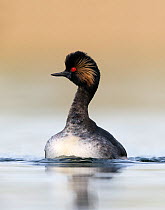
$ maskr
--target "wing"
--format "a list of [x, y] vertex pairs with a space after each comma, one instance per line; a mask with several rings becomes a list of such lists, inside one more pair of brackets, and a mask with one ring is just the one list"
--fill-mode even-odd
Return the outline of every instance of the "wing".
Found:
[[112, 143], [117, 149], [119, 153], [119, 157], [120, 156], [124, 157], [123, 156], [127, 157], [127, 153], [125, 149], [113, 136], [114, 135], [112, 135], [107, 131], [99, 127], [98, 126], [98, 130], [99, 134]]

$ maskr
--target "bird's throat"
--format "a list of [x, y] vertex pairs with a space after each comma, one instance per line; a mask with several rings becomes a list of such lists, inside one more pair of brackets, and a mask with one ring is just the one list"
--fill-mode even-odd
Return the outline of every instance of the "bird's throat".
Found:
[[83, 87], [78, 87], [78, 89], [75, 95], [75, 97], [71, 106], [67, 120], [66, 126], [72, 125], [82, 124], [87, 120], [89, 119], [88, 110], [88, 106], [94, 95], [97, 89], [96, 87], [95, 91], [89, 91], [85, 88]]

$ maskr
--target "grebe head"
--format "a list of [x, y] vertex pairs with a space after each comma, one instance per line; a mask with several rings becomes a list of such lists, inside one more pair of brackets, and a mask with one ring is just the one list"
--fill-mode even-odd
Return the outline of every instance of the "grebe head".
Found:
[[100, 78], [100, 74], [99, 70], [95, 61], [85, 53], [80, 51], [76, 51], [76, 52], [70, 54], [66, 56], [65, 63], [66, 68], [63, 72], [51, 74], [53, 76], [63, 76], [67, 78], [73, 82], [75, 84], [79, 86], [83, 86], [88, 89], [93, 89], [93, 88], [98, 86]]

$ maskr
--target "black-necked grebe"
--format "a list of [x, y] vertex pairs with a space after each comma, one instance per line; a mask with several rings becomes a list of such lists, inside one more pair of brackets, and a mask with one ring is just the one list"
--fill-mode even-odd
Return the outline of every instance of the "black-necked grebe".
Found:
[[80, 51], [78, 51], [67, 55], [65, 62], [66, 69], [62, 72], [52, 74], [52, 76], [63, 76], [67, 78], [77, 85], [78, 89], [73, 102], [70, 109], [65, 128], [60, 132], [51, 137], [48, 141], [45, 147], [45, 158], [54, 158], [62, 156], [74, 156], [88, 158], [102, 158], [111, 159], [126, 158], [127, 156], [126, 150], [124, 148], [110, 133], [103, 129], [97, 126], [95, 122], [90, 119], [88, 113], [88, 106], [96, 91], [97, 90], [100, 78], [100, 72], [97, 65], [95, 61], [85, 53]]

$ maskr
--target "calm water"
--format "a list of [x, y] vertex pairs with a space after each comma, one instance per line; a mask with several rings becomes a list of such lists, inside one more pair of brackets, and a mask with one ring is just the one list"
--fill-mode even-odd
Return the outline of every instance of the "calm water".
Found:
[[[114, 161], [84, 160], [63, 159], [54, 161], [40, 160], [12, 159], [1, 159], [0, 169], [1, 168], [0, 190], [1, 194], [1, 209], [73, 209], [164, 209], [165, 203], [164, 197], [165, 189], [165, 164], [161, 163], [148, 163], [132, 161]], [[163, 161], [163, 158], [158, 159]]]
[[165, 193], [165, 163], [164, 150], [165, 146], [164, 135], [164, 113], [151, 113], [141, 112], [128, 114], [128, 112], [115, 112], [110, 114], [110, 120], [107, 120], [105, 116], [98, 114], [97, 120], [100, 125], [113, 133], [124, 145], [128, 152], [129, 159], [125, 161], [117, 160], [80, 159], [76, 158], [64, 158], [53, 160], [45, 160], [43, 150], [46, 141], [50, 136], [63, 128], [66, 117], [58, 113], [55, 117], [49, 116], [43, 118], [36, 116], [1, 116], [1, 128], [0, 169], [0, 201], [2, 210], [12, 210], [19, 209], [23, 210], [50, 209], [98, 209], [102, 210], [107, 209], [120, 209], [124, 210], [141, 209], [164, 209], [165, 203], [164, 195]]

